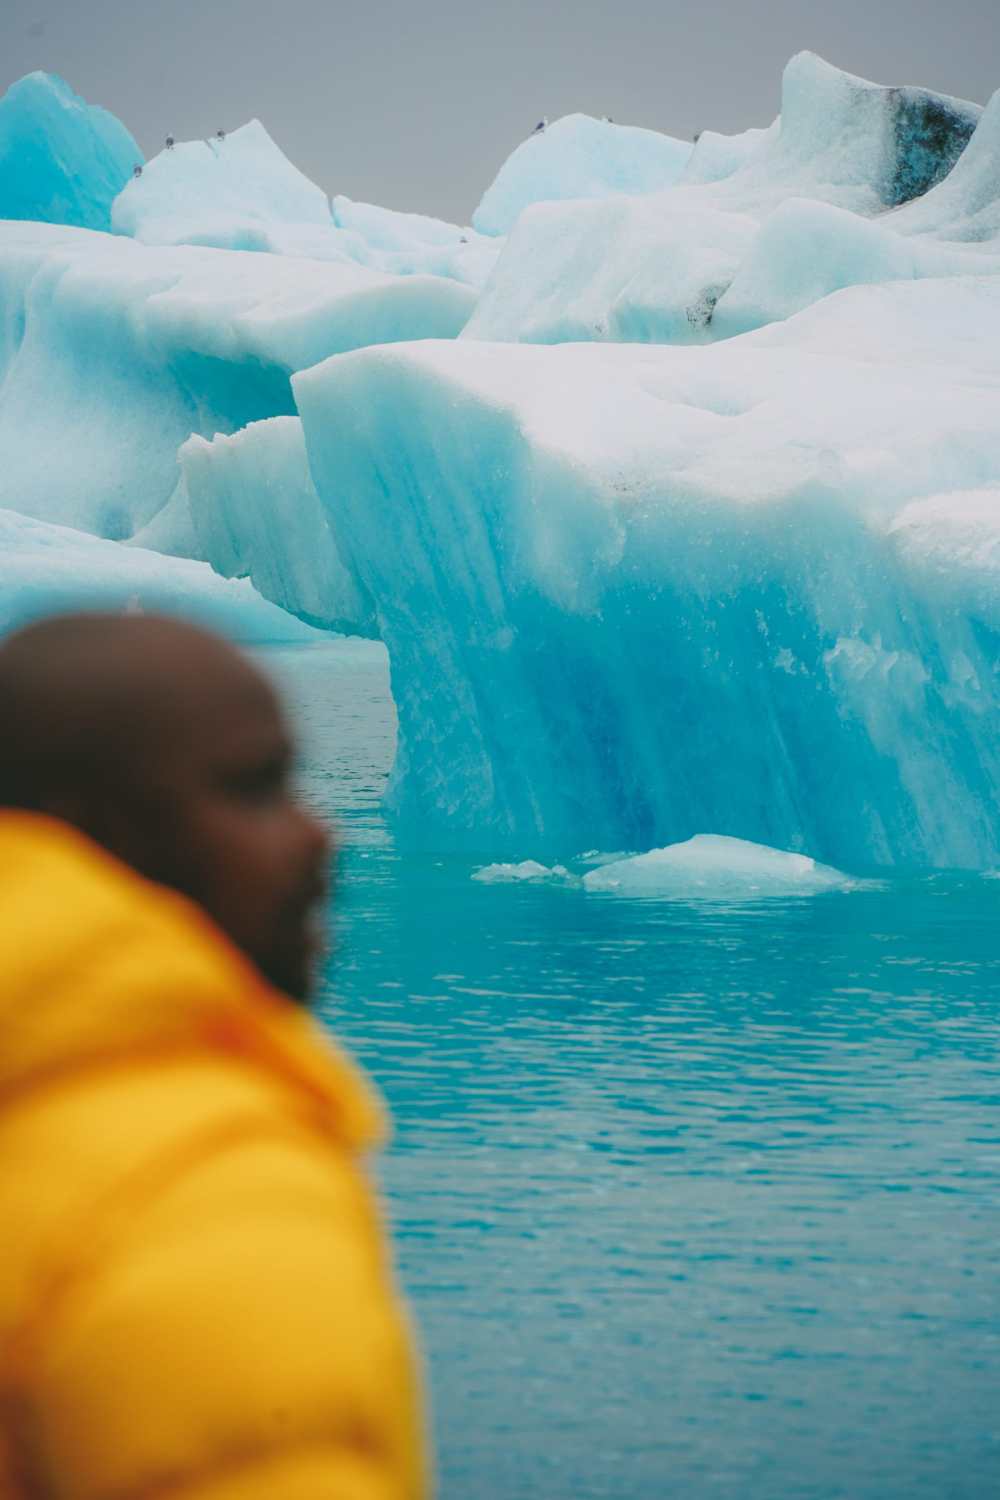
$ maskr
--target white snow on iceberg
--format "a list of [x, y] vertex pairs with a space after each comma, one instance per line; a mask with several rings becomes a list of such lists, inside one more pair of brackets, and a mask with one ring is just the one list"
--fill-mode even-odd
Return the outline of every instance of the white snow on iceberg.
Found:
[[1000, 273], [1000, 91], [992, 97], [960, 159], [946, 177], [922, 196], [870, 221], [838, 207], [795, 199], [785, 202], [766, 222], [713, 314], [713, 333], [722, 338], [786, 317], [834, 291], [850, 285], [906, 279]]
[[109, 230], [112, 203], [144, 156], [125, 126], [112, 114], [81, 99], [59, 76], [36, 71], [14, 83], [0, 101], [0, 218], [61, 223], [99, 230]]
[[[465, 337], [540, 342], [575, 340], [686, 342], [715, 337], [714, 310], [749, 254], [766, 217], [790, 199], [804, 199], [870, 216], [921, 194], [943, 178], [960, 155], [982, 114], [979, 106], [914, 89], [887, 89], [837, 70], [808, 52], [791, 59], [784, 72], [780, 118], [772, 128], [727, 153], [708, 142], [704, 167], [699, 169], [697, 148], [688, 174], [665, 191], [588, 203], [551, 203], [527, 210], [512, 233], [466, 331]], [[808, 279], [808, 265], [794, 274]]]
[[584, 114], [571, 114], [524, 140], [504, 163], [473, 216], [473, 228], [488, 235], [506, 235], [525, 208], [539, 202], [648, 192], [675, 183], [691, 155], [692, 145], [656, 131], [599, 120]]
[[114, 231], [153, 245], [202, 244], [231, 249], [258, 249], [258, 237], [275, 223], [330, 227], [330, 207], [325, 193], [287, 159], [258, 120], [253, 120], [222, 138], [179, 142], [147, 162], [141, 176], [132, 178], [116, 198], [111, 212]]
[[783, 851], [732, 837], [702, 834], [666, 847], [604, 865], [582, 877], [586, 892], [609, 892], [627, 896], [724, 901], [810, 895], [835, 890], [849, 890], [858, 883], [841, 872], [801, 854]]

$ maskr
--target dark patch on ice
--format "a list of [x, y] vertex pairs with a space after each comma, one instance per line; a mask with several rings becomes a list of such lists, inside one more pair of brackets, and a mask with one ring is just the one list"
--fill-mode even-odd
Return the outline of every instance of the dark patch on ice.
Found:
[[886, 195], [887, 206], [895, 207], [923, 194], [944, 178], [952, 169], [976, 128], [981, 111], [977, 108], [917, 88], [893, 89], [895, 156], [894, 170]]
[[709, 285], [703, 288], [697, 299], [686, 308], [686, 318], [693, 329], [703, 330], [709, 326], [716, 306], [723, 294], [727, 291], [730, 283]]

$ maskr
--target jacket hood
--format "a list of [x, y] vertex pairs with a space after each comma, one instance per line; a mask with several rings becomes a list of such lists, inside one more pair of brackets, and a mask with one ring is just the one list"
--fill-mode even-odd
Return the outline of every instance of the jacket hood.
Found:
[[364, 1079], [303, 1010], [271, 987], [198, 908], [177, 894], [150, 883], [68, 825], [32, 814], [0, 812], [0, 1102], [55, 1077], [164, 1052], [208, 1049], [228, 1053], [277, 1076], [322, 1115], [325, 1128], [359, 1150], [377, 1144], [385, 1134], [381, 1107]]

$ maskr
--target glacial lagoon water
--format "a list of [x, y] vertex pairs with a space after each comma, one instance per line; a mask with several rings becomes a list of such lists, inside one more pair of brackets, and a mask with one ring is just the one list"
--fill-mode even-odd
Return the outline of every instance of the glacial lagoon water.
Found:
[[300, 722], [305, 795], [336, 820], [342, 841], [333, 954], [321, 1014], [376, 1077], [394, 1112], [395, 1140], [380, 1169], [403, 1279], [418, 1317], [430, 1369], [442, 1500], [983, 1500], [1000, 1492], [1000, 882], [974, 874], [910, 873], [853, 891], [728, 906], [627, 899], [553, 885], [487, 885], [469, 878], [481, 860], [399, 852], [378, 805], [393, 750], [394, 722], [385, 654], [377, 644], [348, 640], [264, 652]]

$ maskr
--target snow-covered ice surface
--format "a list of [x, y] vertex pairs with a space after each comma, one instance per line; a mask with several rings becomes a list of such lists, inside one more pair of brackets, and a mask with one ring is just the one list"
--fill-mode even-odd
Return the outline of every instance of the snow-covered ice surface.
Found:
[[37, 220], [109, 230], [112, 203], [144, 156], [126, 127], [112, 114], [81, 99], [59, 76], [36, 71], [15, 82], [0, 100], [0, 218]]
[[789, 199], [805, 199], [869, 217], [906, 202], [939, 182], [959, 158], [981, 115], [980, 107], [921, 90], [884, 88], [838, 70], [808, 52], [792, 59], [784, 71], [780, 118], [771, 129], [733, 138], [701, 137], [686, 174], [664, 191], [592, 202], [546, 203], [522, 213], [466, 330], [466, 337], [541, 342], [580, 340], [679, 342], [708, 339], [718, 333], [712, 313], [751, 251], [763, 221]]
[[584, 875], [582, 883], [586, 891], [675, 899], [737, 900], [817, 894], [829, 891], [851, 889], [856, 883], [850, 877], [803, 854], [792, 853], [730, 837], [700, 834], [686, 841], [600, 866]]
[[723, 338], [785, 317], [847, 285], [950, 275], [1000, 273], [1000, 91], [991, 98], [967, 147], [949, 174], [925, 194], [871, 221], [830, 205], [791, 199], [769, 216], [713, 315], [713, 332]]
[[284, 415], [252, 424], [232, 436], [219, 435], [209, 442], [195, 435], [179, 450], [185, 492], [198, 553], [225, 577], [248, 577], [265, 598], [315, 624], [340, 631], [371, 636], [375, 632], [373, 604], [351, 577], [339, 556], [327, 516], [311, 481], [300, 420]]
[[421, 344], [342, 355], [293, 378], [313, 474], [347, 567], [372, 596], [390, 657], [401, 738], [389, 797], [403, 828], [432, 824], [435, 837], [543, 854], [577, 847], [651, 849], [710, 829], [859, 871], [878, 864], [989, 866], [1000, 856], [1000, 622], [994, 585], [1000, 513], [1000, 279], [969, 277], [847, 289], [780, 325], [704, 348]]
[[222, 579], [205, 564], [171, 557], [107, 541], [61, 526], [52, 525], [0, 509], [0, 635], [45, 615], [83, 609], [129, 612], [154, 611], [180, 614], [245, 643], [291, 643], [316, 639], [315, 631], [263, 599], [247, 581]]
[[261, 237], [271, 225], [287, 223], [313, 227], [330, 225], [330, 207], [325, 193], [288, 160], [258, 120], [252, 120], [223, 138], [178, 142], [147, 162], [141, 177], [131, 179], [117, 197], [112, 210], [113, 230], [153, 245], [197, 243], [232, 249], [258, 249]]
[[338, 195], [330, 205], [325, 193], [286, 158], [259, 121], [253, 120], [222, 138], [177, 143], [151, 160], [140, 177], [130, 180], [113, 203], [112, 220], [114, 231], [151, 245], [188, 245], [257, 252], [330, 262], [355, 263], [389, 275], [438, 275], [479, 288], [488, 277], [502, 248], [502, 241], [425, 215], [398, 212]]
[[[51, 225], [0, 222], [0, 505], [115, 539], [125, 539], [149, 524], [173, 496], [178, 482], [177, 448], [193, 433], [209, 437], [273, 415], [295, 414], [288, 374], [338, 351], [378, 343], [431, 336], [451, 338], [461, 329], [475, 296], [471, 289], [441, 277], [392, 277], [363, 267], [193, 247], [148, 247], [128, 238]], [[176, 537], [170, 550], [190, 550], [190, 538]]]
[[473, 215], [473, 226], [483, 234], [505, 235], [525, 209], [534, 203], [579, 198], [603, 198], [610, 195], [643, 193], [668, 186], [677, 180], [692, 153], [691, 144], [652, 130], [618, 124], [579, 113], [565, 116], [523, 141], [506, 160]]

